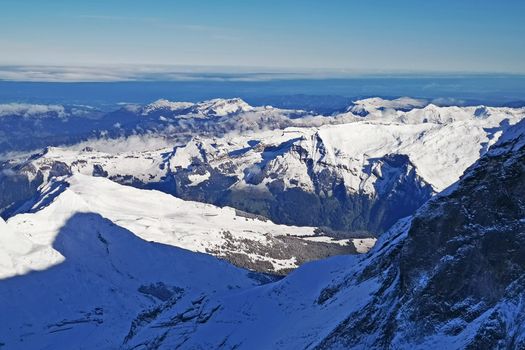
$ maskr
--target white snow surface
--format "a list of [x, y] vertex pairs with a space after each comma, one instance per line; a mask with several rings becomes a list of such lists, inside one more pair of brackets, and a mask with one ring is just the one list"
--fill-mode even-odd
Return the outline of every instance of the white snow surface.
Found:
[[210, 178], [210, 174], [211, 173], [207, 172], [203, 174], [192, 174], [188, 176], [188, 178], [191, 182], [190, 186], [196, 186], [202, 183]]
[[[47, 182], [42, 190], [43, 196], [24, 214], [19, 214], [0, 224], [0, 339], [8, 349], [45, 349], [86, 347], [105, 349], [142, 347], [161, 338], [163, 348], [207, 349], [221, 345], [246, 349], [281, 349], [314, 347], [350, 315], [368, 304], [378, 302], [373, 295], [381, 287], [379, 275], [357, 281], [355, 277], [367, 266], [372, 266], [405, 238], [411, 219], [402, 219], [382, 236], [370, 255], [341, 256], [306, 264], [278, 282], [259, 286], [242, 270], [209, 256], [178, 248], [186, 248], [198, 252], [221, 244], [223, 229], [239, 237], [265, 242], [265, 234], [313, 235], [313, 228], [290, 227], [237, 216], [234, 209], [184, 201], [156, 191], [140, 190], [116, 184], [106, 179], [89, 176], [93, 164], [102, 164], [111, 175], [131, 173], [144, 179], [162, 176], [160, 169], [189, 165], [193, 156], [202, 156], [202, 148], [213, 164], [220, 164], [234, 151], [243, 151], [227, 158], [255, 172], [263, 157], [257, 147], [247, 143], [254, 140], [266, 145], [278, 145], [288, 141], [305, 150], [319, 168], [340, 169], [349, 190], [367, 190], [368, 175], [362, 170], [371, 159], [392, 153], [407, 154], [421, 177], [440, 190], [451, 184], [510, 127], [522, 119], [525, 111], [521, 109], [478, 107], [429, 107], [356, 121], [345, 125], [289, 129], [221, 139], [197, 139], [184, 148], [112, 154], [55, 148], [34, 162], [42, 166], [56, 159], [75, 165], [73, 177]], [[299, 186], [310, 187], [298, 154], [292, 149], [276, 155], [271, 166], [298, 179]], [[141, 286], [147, 286], [161, 281], [168, 289], [183, 288], [184, 292], [174, 305], [138, 291]], [[445, 342], [452, 348], [462, 348], [465, 334], [446, 337], [438, 333], [435, 339], [423, 339], [426, 348], [441, 348]], [[130, 340], [125, 340], [132, 326], [130, 321], [144, 311], [162, 306], [151, 319], [142, 318]], [[326, 303], [317, 302], [327, 287], [337, 287]], [[398, 337], [395, 341], [399, 348], [414, 348]], [[523, 126], [522, 121], [511, 130], [521, 136]], [[514, 141], [522, 144], [523, 136], [500, 141]], [[167, 328], [166, 322], [187, 319]], [[195, 312], [202, 317], [187, 318]], [[286, 259], [281, 266], [294, 264]], [[240, 181], [237, 186], [248, 185]]]
[[214, 116], [221, 117], [233, 114], [252, 111], [254, 108], [240, 98], [228, 99], [224, 99], [218, 98], [197, 103], [185, 102], [173, 102], [165, 99], [161, 99], [147, 105], [142, 108], [142, 115], [147, 116], [153, 112], [160, 111], [178, 112], [189, 111], [189, 115]]
[[420, 99], [416, 99], [408, 97], [401, 97], [393, 100], [389, 100], [377, 97], [370, 98], [354, 101], [354, 105], [348, 108], [348, 111], [358, 114], [368, 113], [370, 114], [374, 114], [378, 113], [378, 111], [387, 109], [400, 110], [400, 109], [407, 110], [415, 108], [419, 108], [427, 106], [427, 101]]
[[376, 243], [377, 239], [373, 238], [360, 238], [356, 239], [353, 239], [352, 241], [358, 253], [365, 253], [369, 251], [373, 248]]
[[[288, 259], [280, 259], [270, 256], [252, 256], [248, 248], [244, 246], [243, 240], [256, 242], [270, 246], [270, 237], [286, 235], [299, 236], [313, 236], [315, 228], [277, 225], [268, 220], [264, 221], [254, 218], [248, 218], [238, 215], [235, 209], [227, 207], [220, 208], [209, 204], [182, 200], [167, 194], [157, 191], [142, 190], [118, 184], [104, 178], [76, 174], [64, 180], [67, 185], [65, 189], [58, 187], [59, 182], [51, 182], [43, 190], [44, 196], [34, 205], [30, 211], [38, 210], [45, 203], [56, 196], [52, 204], [36, 212], [43, 220], [39, 223], [35, 223], [35, 214], [18, 214], [8, 221], [9, 230], [22, 234], [38, 244], [50, 245], [59, 231], [69, 218], [77, 213], [96, 213], [145, 240], [174, 246], [197, 252], [207, 253], [210, 249], [219, 251], [216, 255], [220, 256], [231, 251], [241, 253], [246, 249], [245, 253], [254, 258], [272, 263], [276, 271], [285, 268], [298, 267]], [[50, 267], [40, 259], [28, 259], [24, 255], [15, 266], [25, 271]], [[223, 247], [230, 236], [239, 244], [233, 248]], [[3, 276], [9, 273], [16, 274], [13, 270], [0, 271]], [[57, 257], [56, 263], [62, 261]]]
[[[124, 195], [125, 190], [120, 192], [108, 180], [91, 178], [79, 175], [71, 179], [70, 186], [53, 199], [53, 191], [39, 203], [45, 205], [34, 213], [22, 214], [11, 218], [7, 224], [0, 222], [0, 325], [0, 341], [9, 349], [66, 349], [89, 348], [111, 349], [120, 348], [133, 325], [132, 321], [143, 312], [152, 312], [174, 298], [198, 300], [202, 294], [223, 293], [228, 290], [245, 288], [258, 284], [244, 271], [208, 255], [196, 253], [161, 243], [156, 241], [173, 242], [172, 232], [166, 230], [164, 237], [160, 226], [150, 229], [155, 218], [153, 211], [161, 205], [150, 197], [147, 205]], [[130, 209], [134, 203], [143, 205], [144, 220]], [[100, 203], [100, 211], [114, 220], [109, 219], [97, 212], [96, 202]], [[169, 218], [156, 225], [170, 225]], [[129, 231], [126, 225], [137, 232]], [[149, 321], [145, 317], [142, 324]]]
[[0, 220], [0, 280], [15, 274], [21, 274], [26, 272], [24, 267], [17, 264], [18, 256], [28, 254], [32, 246], [32, 245], [29, 239], [22, 235], [16, 235], [1, 217]]
[[[376, 185], [381, 176], [378, 169], [369, 169], [374, 160], [392, 154], [406, 154], [415, 168], [418, 176], [439, 192], [458, 180], [461, 174], [496, 142], [501, 134], [524, 117], [525, 108], [487, 107], [483, 106], [463, 107], [440, 107], [430, 104], [422, 108], [414, 108], [408, 111], [401, 110], [358, 118], [351, 113], [333, 117], [306, 117], [292, 120], [318, 120], [320, 125], [313, 127], [290, 127], [283, 130], [270, 130], [231, 135], [221, 138], [196, 137], [183, 147], [113, 153], [101, 152], [83, 152], [69, 148], [51, 148], [45, 156], [34, 161], [38, 168], [52, 161], [62, 161], [71, 165], [75, 172], [91, 174], [95, 164], [101, 165], [109, 176], [130, 175], [144, 182], [157, 182], [171, 170], [190, 167], [195, 159], [208, 164], [215, 168], [232, 163], [234, 171], [227, 176], [236, 175], [237, 181], [232, 187], [247, 187], [246, 177], [257, 175], [263, 170], [282, 180], [287, 188], [298, 187], [307, 191], [314, 191], [314, 186], [308, 173], [307, 160], [313, 160], [313, 171], [320, 172], [327, 169], [341, 180], [350, 194], [358, 192], [376, 196], [380, 190]], [[401, 100], [390, 104], [399, 105], [416, 104], [416, 101]], [[206, 184], [207, 178], [199, 177], [198, 181], [190, 181], [196, 186]], [[272, 153], [261, 154], [266, 147], [282, 148]], [[266, 177], [259, 186], [261, 190], [274, 179]], [[334, 121], [342, 118], [347, 123], [330, 125]], [[373, 100], [383, 106], [386, 102]], [[225, 103], [222, 99], [220, 105]]]

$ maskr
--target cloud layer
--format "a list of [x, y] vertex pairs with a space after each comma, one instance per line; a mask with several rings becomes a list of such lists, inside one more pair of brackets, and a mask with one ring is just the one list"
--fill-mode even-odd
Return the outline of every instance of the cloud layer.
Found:
[[[271, 68], [255, 67], [196, 66], [177, 66], [157, 65], [153, 66], [125, 65], [115, 66], [111, 65], [91, 66], [0, 66], [0, 80], [13, 81], [58, 82], [108, 82], [131, 81], [234, 81], [247, 82], [302, 79], [319, 79], [384, 76], [385, 72], [378, 71], [328, 70], [319, 70], [315, 69], [305, 70], [298, 70]], [[398, 72], [399, 75], [404, 76], [405, 72]]]
[[45, 105], [35, 104], [13, 103], [7, 104], [0, 104], [0, 117], [11, 116], [34, 117], [40, 117], [52, 115], [60, 118], [64, 118], [68, 116], [65, 108], [61, 105]]

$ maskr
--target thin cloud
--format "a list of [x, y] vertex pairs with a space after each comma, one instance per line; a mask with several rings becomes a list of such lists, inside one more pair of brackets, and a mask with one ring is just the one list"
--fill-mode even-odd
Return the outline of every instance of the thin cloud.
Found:
[[76, 17], [82, 19], [102, 20], [114, 21], [115, 20], [130, 20], [133, 18], [119, 16], [105, 15], [81, 15]]
[[156, 22], [161, 22], [161, 18], [151, 17], [134, 17], [130, 16], [108, 15], [101, 15], [96, 14], [92, 15], [80, 15], [75, 18], [81, 19], [101, 21], [118, 21], [141, 22], [149, 22], [147, 23]]
[[176, 29], [180, 29], [195, 32], [202, 32], [215, 33], [222, 32], [228, 30], [228, 28], [222, 27], [213, 26], [202, 24], [194, 24], [174, 23], [171, 21], [167, 21], [161, 18], [157, 17], [133, 17], [129, 16], [107, 15], [80, 15], [76, 18], [82, 19], [104, 21], [120, 21], [139, 22], [153, 24], [161, 28], [168, 29], [166, 28]]
[[47, 105], [31, 104], [11, 103], [9, 104], [0, 104], [0, 117], [11, 116], [13, 115], [20, 116], [27, 118], [34, 117], [45, 117], [51, 115], [55, 115], [61, 118], [68, 117], [64, 107], [61, 105]]
[[124, 65], [118, 66], [108, 65], [106, 66], [77, 67], [67, 66], [0, 66], [0, 80], [15, 81], [66, 82], [87, 82], [152, 81], [162, 80], [175, 81], [266, 81], [303, 78], [318, 79], [340, 76], [338, 72], [322, 72], [300, 71], [296, 72], [276, 69], [272, 70], [261, 68], [246, 68], [190, 66], [150, 66]]

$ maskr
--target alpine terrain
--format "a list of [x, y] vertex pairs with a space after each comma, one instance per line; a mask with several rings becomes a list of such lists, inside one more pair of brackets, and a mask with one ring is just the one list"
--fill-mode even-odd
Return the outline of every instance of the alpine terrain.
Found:
[[427, 203], [412, 216], [399, 221], [383, 235], [370, 253], [364, 256], [342, 256], [304, 265], [282, 280], [245, 290], [205, 298], [198, 315], [211, 315], [204, 323], [195, 317], [195, 308], [190, 304], [177, 304], [157, 316], [155, 320], [141, 329], [125, 346], [143, 348], [155, 347], [200, 349], [217, 348], [303, 349], [444, 349], [520, 349], [525, 347], [525, 324], [523, 311], [525, 268], [525, 121], [503, 133], [503, 137], [453, 185]]
[[[30, 152], [23, 148], [4, 154], [0, 175], [0, 303], [0, 348], [13, 349], [99, 348], [104, 349], [326, 349], [483, 348], [512, 349], [525, 347], [522, 301], [525, 258], [525, 121], [523, 108], [493, 107], [439, 107], [422, 100], [403, 98], [392, 100], [373, 98], [354, 102], [345, 112], [327, 116], [249, 105], [239, 99], [184, 103], [161, 101], [142, 106], [130, 106], [94, 119], [98, 121], [126, 112], [133, 124], [128, 133], [112, 135], [110, 131], [89, 139], [70, 138], [65, 143]], [[46, 109], [27, 107], [21, 123], [31, 121]], [[71, 118], [69, 109], [54, 109], [49, 118]]]
[[168, 1], [102, 1], [27, 0], [0, 2], [0, 350], [525, 350], [525, 1], [406, 0], [402, 1]]

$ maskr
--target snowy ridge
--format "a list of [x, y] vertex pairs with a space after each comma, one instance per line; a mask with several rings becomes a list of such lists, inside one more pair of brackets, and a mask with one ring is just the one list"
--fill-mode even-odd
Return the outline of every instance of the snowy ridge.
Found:
[[[210, 163], [232, 161], [240, 165], [245, 162], [248, 168], [261, 161], [260, 150], [264, 149], [263, 145], [268, 147], [289, 142], [308, 152], [307, 157], [313, 160], [317, 167], [330, 166], [338, 169], [349, 168], [353, 171], [341, 174], [348, 190], [354, 192], [361, 189], [368, 193], [373, 193], [373, 180], [363, 175], [363, 169], [369, 160], [391, 154], [406, 154], [415, 165], [423, 179], [431, 184], [438, 192], [457, 180], [463, 171], [494, 143], [504, 130], [524, 117], [525, 111], [519, 109], [476, 107], [438, 107], [430, 105], [423, 108], [404, 112], [389, 120], [368, 119], [340, 125], [326, 126], [319, 128], [290, 128], [283, 131], [268, 131], [242, 136], [232, 136], [218, 139], [196, 138], [185, 147], [178, 147], [171, 160], [172, 171], [177, 165], [184, 168], [189, 166], [194, 158]], [[166, 175], [158, 167], [162, 160], [159, 154], [169, 152], [169, 149], [128, 154], [106, 155], [95, 152], [84, 157], [82, 153], [76, 154], [72, 151], [55, 148], [46, 157], [64, 161], [69, 164], [77, 158], [79, 168], [83, 161], [95, 160], [116, 169], [114, 175], [118, 172], [123, 175], [153, 176], [156, 180], [161, 175]], [[293, 148], [268, 163], [286, 161], [287, 153], [294, 152]], [[488, 112], [482, 117], [475, 115], [481, 108]], [[134, 173], [132, 166], [145, 170]], [[237, 173], [240, 178], [245, 169], [238, 169]], [[285, 168], [294, 173], [294, 167], [290, 165]], [[247, 141], [257, 142], [257, 146], [250, 146]], [[112, 157], [116, 158], [113, 162], [103, 160]], [[246, 149], [243, 153], [235, 154], [239, 149]], [[236, 157], [227, 157], [233, 153]], [[324, 150], [320, 154], [320, 146]]]
[[172, 112], [175, 112], [187, 109], [193, 106], [195, 104], [188, 102], [172, 102], [168, 100], [164, 99], [160, 99], [156, 101], [147, 105], [142, 108], [142, 115], [147, 115], [152, 112], [159, 110], [168, 110]]
[[254, 108], [240, 98], [235, 98], [233, 99], [215, 99], [199, 103], [195, 105], [195, 109], [199, 112], [205, 114], [219, 116], [224, 116], [238, 113], [243, 112], [248, 112], [254, 110]]
[[197, 103], [183, 102], [172, 102], [168, 100], [162, 99], [156, 101], [143, 107], [141, 113], [145, 116], [158, 112], [169, 112], [177, 114], [183, 114], [209, 116], [220, 117], [246, 112], [254, 110], [254, 108], [240, 98], [235, 98], [233, 99], [214, 99]]
[[[491, 146], [506, 128], [520, 120], [525, 115], [525, 111], [505, 108], [483, 108], [487, 113], [480, 117], [476, 113], [483, 107], [438, 107], [430, 105], [425, 108], [402, 112], [388, 120], [380, 119], [364, 120], [340, 125], [324, 126], [317, 129], [296, 129], [229, 138], [214, 148], [226, 153], [223, 147], [242, 144], [243, 140], [260, 141], [257, 147], [253, 147], [239, 156], [241, 162], [260, 161], [260, 155], [255, 156], [264, 145], [277, 145], [289, 141], [307, 152], [306, 158], [313, 160], [314, 164], [320, 170], [325, 166], [336, 168], [350, 193], [362, 190], [370, 194], [374, 192], [373, 184], [376, 179], [366, 177], [363, 170], [370, 159], [382, 157], [388, 154], [406, 154], [417, 168], [418, 174], [438, 192], [457, 180], [463, 171]], [[289, 154], [296, 151], [293, 147], [289, 151], [279, 155], [267, 165], [292, 172], [289, 176], [282, 174], [283, 179], [291, 179], [297, 174], [293, 165], [286, 162], [294, 162], [294, 157], [287, 158]], [[185, 154], [187, 164], [195, 154], [179, 147], [176, 152]], [[218, 158], [211, 151], [209, 163]], [[217, 140], [209, 140], [208, 144], [217, 143]], [[186, 148], [195, 147], [191, 141]]]
[[352, 106], [351, 106], [346, 110], [360, 116], [376, 115], [380, 112], [386, 110], [402, 110], [406, 111], [417, 108], [425, 107], [428, 103], [424, 100], [407, 97], [402, 97], [397, 99], [391, 100], [386, 100], [382, 98], [375, 97], [354, 101]]
[[[94, 212], [91, 204], [74, 191], [67, 189], [54, 198], [42, 198], [53, 202], [34, 213], [19, 215], [11, 219], [7, 225], [13, 232], [8, 238], [2, 222], [0, 243], [8, 243], [7, 250], [13, 264], [5, 264], [4, 257], [5, 246], [0, 247], [0, 306], [2, 310], [0, 335], [1, 343], [10, 349], [47, 348], [76, 348], [80, 345], [90, 348], [114, 349], [122, 346], [127, 336], [132, 335], [138, 325], [145, 325], [153, 319], [155, 314], [181, 300], [197, 303], [203, 296], [256, 285], [265, 279], [258, 280], [245, 271], [210, 256], [191, 252], [171, 246], [141, 239], [130, 231]], [[122, 214], [125, 219], [133, 222], [133, 218]], [[148, 236], [146, 227], [143, 235]]]
[[[209, 253], [229, 260], [234, 255], [242, 255], [254, 266], [266, 266], [267, 272], [279, 272], [297, 267], [300, 259], [294, 257], [294, 251], [285, 253], [272, 250], [284, 248], [274, 245], [282, 236], [297, 240], [306, 246], [310, 242], [297, 237], [317, 236], [315, 228], [277, 225], [268, 220], [264, 221], [256, 217], [247, 217], [228, 207], [220, 208], [207, 204], [182, 200], [157, 191], [141, 190], [120, 185], [103, 178], [77, 174], [64, 180], [52, 181], [42, 189], [42, 196], [29, 208], [23, 208], [27, 213], [37, 212], [46, 217], [46, 232], [54, 235], [68, 218], [77, 213], [87, 212], [96, 213], [147, 241], [152, 241], [182, 248], [196, 252]], [[19, 214], [9, 220], [9, 226], [16, 232], [30, 232], [33, 237], [42, 230], [39, 225], [35, 226], [31, 219], [33, 214]], [[336, 241], [330, 243], [350, 247], [340, 252], [351, 252], [352, 242], [345, 241]], [[44, 243], [49, 245], [53, 238], [45, 238]]]
[[[63, 163], [72, 173], [107, 177], [117, 182], [142, 188], [156, 188], [182, 198], [235, 207], [241, 210], [268, 217], [278, 223], [306, 226], [326, 226], [339, 231], [356, 231], [365, 230], [375, 234], [386, 231], [397, 219], [411, 214], [432, 195], [441, 191], [457, 181], [464, 170], [488, 150], [509, 127], [523, 119], [525, 109], [484, 107], [439, 107], [431, 104], [424, 107], [405, 110], [378, 111], [381, 115], [361, 117], [349, 113], [331, 117], [308, 116], [289, 120], [307, 125], [318, 119], [320, 127], [287, 127], [283, 129], [258, 131], [268, 118], [281, 115], [282, 111], [270, 109], [252, 111], [225, 117], [232, 126], [233, 133], [220, 137], [194, 136], [186, 145], [148, 151], [100, 152], [95, 149], [49, 148], [47, 153], [29, 160], [32, 167], [41, 172], [46, 183], [53, 166]], [[281, 199], [291, 196], [302, 195], [300, 210], [293, 210]], [[322, 212], [325, 207], [333, 208], [333, 218], [327, 219], [332, 213]], [[246, 128], [245, 132], [237, 133], [238, 127]], [[336, 120], [344, 123], [331, 125]]]

